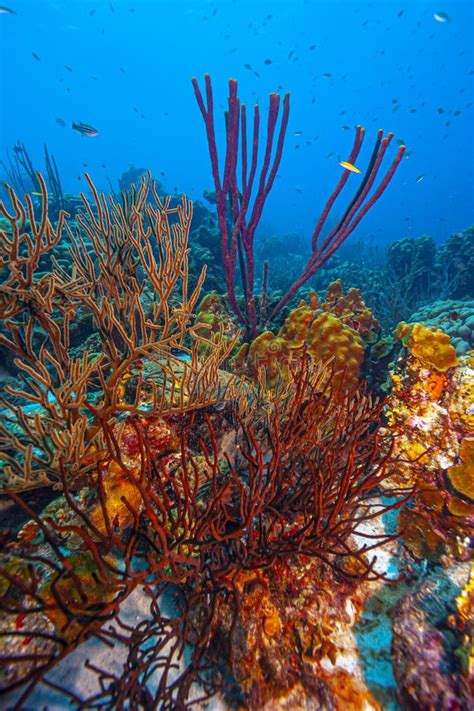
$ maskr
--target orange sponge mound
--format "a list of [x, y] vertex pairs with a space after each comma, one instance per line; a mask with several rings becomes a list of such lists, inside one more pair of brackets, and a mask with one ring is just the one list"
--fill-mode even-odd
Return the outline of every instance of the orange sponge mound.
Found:
[[441, 330], [432, 328], [422, 323], [412, 324], [408, 324], [401, 322], [395, 330], [394, 335], [402, 340], [405, 346], [407, 346], [413, 356], [419, 360], [424, 365], [439, 371], [444, 372], [458, 364], [456, 353], [449, 336]]

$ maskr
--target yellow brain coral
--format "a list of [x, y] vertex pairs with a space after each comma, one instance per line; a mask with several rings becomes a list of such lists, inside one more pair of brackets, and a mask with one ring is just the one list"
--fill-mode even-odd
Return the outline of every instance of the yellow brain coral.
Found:
[[373, 342], [380, 330], [380, 325], [369, 308], [365, 304], [360, 290], [356, 288], [350, 288], [345, 296], [343, 292], [342, 281], [339, 279], [332, 282], [328, 285], [326, 296], [326, 300], [320, 304], [320, 308], [325, 311], [332, 313], [340, 318], [344, 324], [352, 327], [368, 342]]
[[285, 321], [279, 333], [280, 337], [284, 338], [292, 349], [303, 346], [307, 335], [308, 328], [314, 316], [313, 309], [309, 307], [303, 302], [300, 306], [292, 311]]
[[289, 343], [282, 337], [276, 336], [270, 331], [265, 331], [252, 342], [248, 350], [247, 361], [252, 368], [253, 372], [257, 372], [260, 367], [264, 367], [266, 371], [267, 382], [270, 387], [274, 385], [279, 377], [284, 376], [286, 372], [285, 366], [286, 358], [289, 353]]
[[360, 335], [351, 327], [343, 324], [341, 320], [333, 314], [325, 312], [319, 315], [312, 323], [308, 331], [307, 338], [308, 351], [315, 359], [325, 362], [331, 360], [335, 372], [339, 379], [343, 378], [345, 385], [349, 388], [357, 385], [360, 375], [360, 370], [364, 357], [364, 343]]
[[380, 327], [370, 310], [363, 301], [360, 291], [352, 288], [344, 295], [341, 281], [337, 280], [328, 286], [325, 301], [321, 301], [314, 291], [309, 292], [308, 304], [304, 299], [298, 307], [292, 310], [276, 336], [270, 331], [266, 331], [256, 338], [250, 345], [244, 344], [234, 358], [232, 364], [233, 368], [241, 372], [247, 367], [253, 375], [259, 367], [265, 367], [269, 386], [276, 382], [278, 375], [285, 377], [285, 359], [296, 351], [306, 348], [306, 352], [321, 363], [331, 362], [336, 375], [335, 384], [343, 382], [345, 388], [349, 389], [358, 384], [365, 353], [365, 343], [372, 341]]

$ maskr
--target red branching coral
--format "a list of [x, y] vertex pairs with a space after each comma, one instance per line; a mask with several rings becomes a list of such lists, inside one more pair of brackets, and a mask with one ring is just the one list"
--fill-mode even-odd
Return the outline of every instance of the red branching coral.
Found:
[[[234, 580], [241, 571], [261, 569], [303, 555], [331, 567], [335, 576], [368, 577], [375, 575], [369, 553], [385, 539], [362, 533], [361, 526], [390, 508], [373, 500], [391, 454], [391, 438], [380, 430], [383, 405], [361, 389], [343, 393], [324, 365], [315, 366], [304, 352], [286, 363], [286, 379], [267, 392], [264, 381], [235, 383], [218, 370], [233, 349], [222, 333], [203, 335], [190, 326], [198, 293], [187, 294], [187, 241], [192, 207], [185, 201], [178, 209], [159, 201], [152, 186], [153, 205], [146, 204], [151, 185], [147, 178], [127, 208], [94, 193], [96, 210], [85, 200], [85, 213], [78, 218], [83, 229], [70, 237], [76, 280], [71, 284], [62, 268], [50, 275], [52, 294], [45, 298], [34, 252], [25, 256], [34, 302], [26, 302], [14, 271], [3, 296], [9, 318], [3, 344], [15, 351], [24, 389], [6, 389], [9, 420], [0, 433], [11, 483], [3, 489], [23, 523], [4, 532], [0, 572], [2, 690], [17, 690], [16, 707], [20, 709], [39, 683], [61, 690], [48, 673], [70, 652], [91, 637], [129, 648], [121, 675], [99, 672], [102, 691], [86, 701], [63, 688], [76, 705], [89, 708], [187, 708], [191, 683], [199, 681], [207, 697], [220, 683], [205, 651], [221, 599], [237, 612], [243, 594]], [[69, 325], [79, 308], [92, 314], [101, 353], [85, 351], [79, 359], [71, 355]], [[122, 605], [139, 590], [149, 599], [149, 615], [132, 629], [120, 618]], [[55, 498], [42, 507], [28, 504], [25, 490], [55, 484]], [[0, 234], [5, 261], [27, 237], [20, 228], [12, 241], [5, 232]], [[162, 595], [179, 590], [176, 616], [163, 613]], [[193, 644], [190, 663], [178, 672], [174, 658], [190, 640]], [[22, 220], [19, 200], [12, 194], [17, 211], [9, 217], [13, 228]], [[42, 232], [48, 231], [47, 194], [43, 194]], [[190, 616], [190, 608], [206, 610], [198, 626]], [[35, 414], [24, 415], [19, 400], [38, 408]], [[59, 310], [63, 317], [61, 334], [54, 326]], [[205, 356], [198, 355], [204, 340], [208, 347]], [[150, 681], [156, 671], [161, 675], [157, 685]], [[93, 244], [93, 257], [85, 248]]]
[[[108, 698], [151, 698], [147, 680], [152, 658], [143, 651], [150, 636], [173, 638], [180, 649], [190, 631], [187, 610], [203, 600], [210, 617], [201, 624], [201, 639], [195, 640], [194, 662], [177, 685], [162, 683], [160, 704], [175, 693], [181, 698], [205, 661], [206, 642], [218, 600], [224, 595], [237, 610], [242, 593], [232, 583], [237, 571], [262, 568], [298, 552], [329, 564], [335, 572], [357, 577], [371, 575], [373, 562], [366, 556], [381, 540], [360, 544], [360, 525], [388, 509], [373, 502], [375, 488], [384, 477], [391, 443], [378, 434], [382, 405], [360, 391], [337, 398], [328, 383], [321, 389], [321, 373], [302, 363], [292, 368], [292, 386], [266, 400], [256, 391], [248, 394], [260, 405], [247, 412], [243, 403], [230, 403], [221, 410], [214, 407], [195, 410], [183, 416], [130, 418], [120, 431], [103, 424], [110, 447], [109, 463], [99, 462], [96, 483], [82, 497], [71, 493], [66, 476], [63, 480], [63, 505], [68, 513], [61, 522], [48, 509], [40, 517], [12, 491], [11, 496], [37, 526], [32, 538], [7, 544], [7, 556], [0, 575], [3, 591], [1, 606], [11, 625], [1, 634], [16, 637], [22, 646], [4, 659], [12, 686], [29, 682], [22, 700], [58, 660], [90, 635], [114, 637], [102, 627], [118, 613], [120, 604], [138, 586], [145, 586], [155, 618], [130, 634], [132, 656], [121, 677], [106, 683]], [[171, 585], [181, 588], [182, 610], [179, 623], [167, 619], [160, 610], [159, 596]], [[121, 510], [128, 510], [128, 517], [115, 517], [107, 483], [111, 476], [120, 493]], [[37, 643], [46, 636], [50, 644], [38, 655]], [[23, 621], [22, 630], [12, 631], [20, 615]], [[39, 618], [47, 631], [37, 632]], [[68, 556], [62, 552], [66, 547], [74, 552]], [[48, 552], [38, 555], [38, 545]]]

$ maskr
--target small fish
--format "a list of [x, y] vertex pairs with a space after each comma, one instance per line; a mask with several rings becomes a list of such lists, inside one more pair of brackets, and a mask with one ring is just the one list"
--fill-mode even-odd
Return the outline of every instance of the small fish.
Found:
[[70, 72], [72, 72], [73, 71], [71, 67], [68, 65], [64, 65], [65, 69], [69, 71]]
[[401, 17], [404, 13], [404, 9], [403, 9], [399, 11], [397, 15], [397, 17]]
[[58, 118], [55, 119], [55, 121], [57, 125], [62, 127], [66, 127], [66, 121], [63, 119], [58, 117]]
[[83, 136], [94, 137], [98, 136], [99, 133], [97, 129], [89, 125], [85, 124], [81, 122], [77, 123], [73, 122], [72, 125], [72, 129], [77, 131]]
[[443, 114], [445, 112], [444, 108], [440, 107], [437, 110], [438, 114]]
[[316, 44], [312, 44], [309, 48], [310, 51], [312, 51], [316, 48]]
[[8, 7], [4, 6], [0, 6], [0, 14], [6, 14], [15, 15], [17, 14], [16, 11], [15, 11]]
[[434, 20], [440, 23], [444, 23], [450, 21], [449, 15], [445, 12], [444, 11], [440, 11], [433, 14], [433, 16]]
[[360, 174], [361, 170], [359, 169], [353, 164], [347, 161], [339, 161], [339, 165], [345, 169], [352, 172]]
[[34, 52], [32, 52], [32, 53], [33, 59], [34, 57], [37, 61], [41, 61], [41, 58]]
[[420, 174], [420, 175], [416, 177], [416, 183], [421, 183], [424, 179], [424, 174]]
[[264, 64], [269, 65], [273, 64], [272, 63], [272, 60], [268, 58], [264, 60]]
[[301, 136], [303, 132], [299, 130], [293, 132], [293, 135], [297, 137]]
[[327, 73], [323, 73], [322, 76], [324, 78], [332, 78], [333, 76], [333, 74], [332, 73], [326, 72]]

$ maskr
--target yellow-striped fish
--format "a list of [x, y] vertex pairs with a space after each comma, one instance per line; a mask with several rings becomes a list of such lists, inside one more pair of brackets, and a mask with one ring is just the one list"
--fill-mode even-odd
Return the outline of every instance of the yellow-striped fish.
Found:
[[361, 170], [351, 163], [347, 161], [339, 161], [339, 165], [345, 169], [355, 173], [361, 174]]

